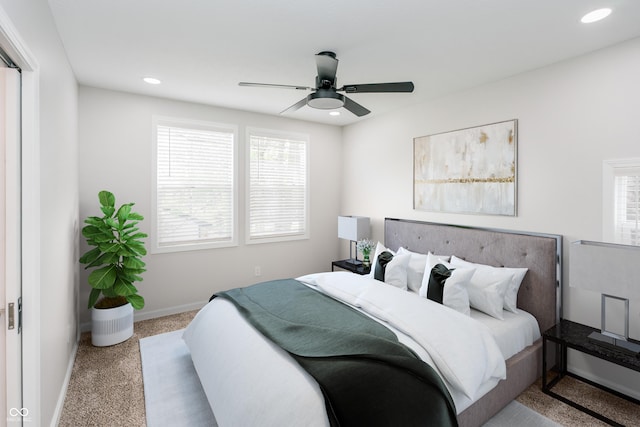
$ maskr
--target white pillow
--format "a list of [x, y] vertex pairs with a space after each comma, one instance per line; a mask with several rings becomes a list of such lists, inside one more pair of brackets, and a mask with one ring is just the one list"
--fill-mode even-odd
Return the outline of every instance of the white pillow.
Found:
[[[455, 268], [452, 272], [450, 277], [445, 281], [445, 285], [443, 289], [443, 305], [453, 309], [466, 315], [470, 315], [470, 301], [467, 289], [470, 280], [473, 275], [475, 270], [471, 268]], [[451, 265], [437, 256], [429, 252], [427, 255], [427, 261], [419, 293], [420, 297], [427, 297], [429, 279], [433, 267], [438, 264], [442, 264], [449, 269], [452, 269]]]
[[407, 290], [407, 266], [410, 260], [411, 256], [410, 254], [396, 254], [386, 266], [385, 270], [384, 281], [386, 283], [404, 290]]
[[418, 292], [420, 288], [427, 260], [427, 255], [414, 252], [412, 252], [402, 247], [398, 248], [398, 255], [405, 254], [410, 254], [410, 259], [407, 268], [407, 286], [410, 291]]
[[488, 265], [469, 262], [461, 259], [455, 256], [451, 256], [451, 264], [455, 266], [464, 267], [483, 268], [492, 269], [505, 277], [510, 277], [511, 279], [506, 291], [504, 299], [503, 308], [513, 313], [517, 313], [517, 297], [520, 286], [528, 270], [527, 268], [492, 267]]
[[[411, 258], [407, 267], [407, 285], [409, 290], [415, 292], [419, 292], [426, 267], [428, 255], [411, 251], [403, 247], [399, 247], [397, 254], [403, 254], [407, 253], [411, 255]], [[437, 257], [444, 261], [449, 261], [449, 257], [437, 255]]]
[[[512, 277], [512, 275], [506, 277], [498, 272], [484, 268], [477, 268], [469, 283], [468, 290], [470, 305], [476, 309], [500, 320], [504, 319], [503, 312], [504, 300], [506, 292]], [[456, 267], [460, 269], [465, 267]]]
[[371, 261], [371, 267], [370, 272], [368, 275], [369, 277], [374, 278], [375, 272], [375, 267], [377, 263], [377, 259], [380, 254], [385, 251], [386, 251], [390, 252], [393, 256], [396, 253], [388, 249], [382, 244], [378, 241], [376, 247], [373, 258]]

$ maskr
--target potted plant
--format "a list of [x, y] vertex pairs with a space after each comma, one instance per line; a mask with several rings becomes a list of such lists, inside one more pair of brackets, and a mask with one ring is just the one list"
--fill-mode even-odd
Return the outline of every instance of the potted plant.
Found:
[[141, 258], [147, 253], [142, 239], [148, 237], [137, 228], [138, 222], [144, 219], [142, 215], [131, 211], [133, 203], [124, 204], [116, 209], [114, 195], [108, 191], [100, 191], [98, 196], [103, 217], [91, 216], [85, 219], [86, 226], [81, 231], [88, 245], [94, 247], [81, 256], [79, 262], [86, 265], [85, 269], [93, 268], [87, 280], [92, 288], [87, 305], [92, 311], [92, 343], [97, 346], [104, 346], [116, 344], [125, 341], [133, 335], [133, 310], [143, 308], [145, 303], [143, 297], [139, 295], [134, 282], [143, 280], [140, 275], [145, 271], [145, 263]]
[[363, 265], [367, 268], [371, 266], [370, 254], [375, 247], [375, 243], [368, 239], [364, 239], [357, 242], [357, 249], [360, 250], [363, 255]]

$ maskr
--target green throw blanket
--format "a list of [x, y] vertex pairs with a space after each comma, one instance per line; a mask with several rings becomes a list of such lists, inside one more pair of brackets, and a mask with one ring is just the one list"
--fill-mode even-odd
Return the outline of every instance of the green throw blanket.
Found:
[[287, 351], [319, 384], [325, 399], [328, 418], [332, 426], [457, 426], [457, 421], [454, 403], [437, 373], [428, 365], [417, 358], [413, 352], [398, 341], [394, 333], [361, 313], [292, 279], [260, 283], [246, 288], [235, 289], [214, 295], [230, 300], [247, 320], [266, 337]]

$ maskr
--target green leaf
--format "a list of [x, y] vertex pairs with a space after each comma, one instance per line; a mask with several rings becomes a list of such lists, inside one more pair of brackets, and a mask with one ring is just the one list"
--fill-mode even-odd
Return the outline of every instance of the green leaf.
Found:
[[85, 238], [89, 239], [93, 239], [97, 236], [100, 236], [99, 237], [104, 235], [104, 233], [102, 229], [96, 226], [92, 225], [87, 225], [89, 226], [85, 226], [82, 230], [82, 234]]
[[110, 227], [114, 228], [118, 228], [118, 223], [115, 219], [111, 218], [107, 218], [105, 221], [106, 224]]
[[146, 255], [148, 253], [147, 252], [143, 244], [138, 242], [131, 242], [126, 245], [128, 249], [132, 251], [136, 254], [142, 255]]
[[111, 192], [105, 190], [101, 191], [100, 191], [98, 195], [101, 206], [106, 207], [114, 207], [115, 205], [115, 197]]
[[115, 211], [115, 208], [111, 206], [107, 207], [103, 207], [105, 206], [101, 207], [101, 211], [103, 212], [106, 217], [112, 217]]
[[104, 224], [103, 218], [93, 216], [85, 219], [84, 223], [100, 227], [101, 226]]
[[118, 210], [117, 215], [120, 226], [124, 226], [128, 218], [129, 214], [131, 210], [131, 205], [133, 204], [123, 204]]
[[129, 216], [129, 220], [133, 220], [138, 221], [144, 220], [144, 218], [141, 214], [134, 212], [130, 212]]
[[113, 264], [118, 263], [120, 258], [117, 254], [113, 253], [103, 253], [101, 256], [86, 267], [87, 268], [95, 267], [108, 264]]
[[137, 229], [124, 234], [123, 237], [125, 237], [128, 242], [132, 242], [130, 241], [146, 238], [149, 236], [145, 233], [139, 233], [131, 234], [135, 231], [137, 231]]
[[100, 257], [100, 256], [102, 252], [99, 248], [95, 248], [89, 251], [88, 251], [84, 254], [83, 254], [79, 260], [80, 263], [85, 264], [90, 264]]
[[115, 298], [119, 296], [116, 293], [112, 287], [105, 289], [102, 290], [103, 295], [108, 298]]
[[125, 268], [130, 269], [141, 269], [145, 267], [145, 262], [144, 262], [140, 259], [136, 257], [123, 257], [122, 262], [122, 264]]
[[117, 276], [116, 267], [113, 265], [108, 265], [108, 266], [95, 270], [91, 272], [88, 278], [89, 283], [93, 288], [102, 289], [107, 289], [113, 286], [114, 283]]
[[121, 296], [128, 296], [133, 295], [137, 293], [137, 288], [130, 283], [119, 278], [117, 278], [114, 287], [114, 292]]
[[101, 289], [95, 289], [95, 288], [91, 290], [88, 302], [88, 308], [92, 308], [94, 306], [98, 299], [101, 293]]
[[135, 294], [137, 295], [134, 295], [126, 296], [127, 301], [132, 305], [134, 309], [138, 310], [143, 308], [145, 304], [144, 298], [142, 296]]
[[117, 253], [120, 249], [120, 243], [116, 242], [108, 242], [106, 243], [100, 244], [99, 247], [103, 252], [108, 252]]

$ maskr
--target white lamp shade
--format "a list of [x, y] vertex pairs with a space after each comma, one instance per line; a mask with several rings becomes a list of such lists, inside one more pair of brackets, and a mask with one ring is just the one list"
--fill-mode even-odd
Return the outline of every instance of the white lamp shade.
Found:
[[338, 216], [338, 238], [354, 241], [358, 241], [369, 237], [370, 222], [369, 217], [353, 216]]
[[594, 291], [605, 294], [630, 299], [640, 298], [640, 247], [636, 246], [587, 241], [577, 241], [570, 244], [569, 274], [570, 286], [581, 289]]

